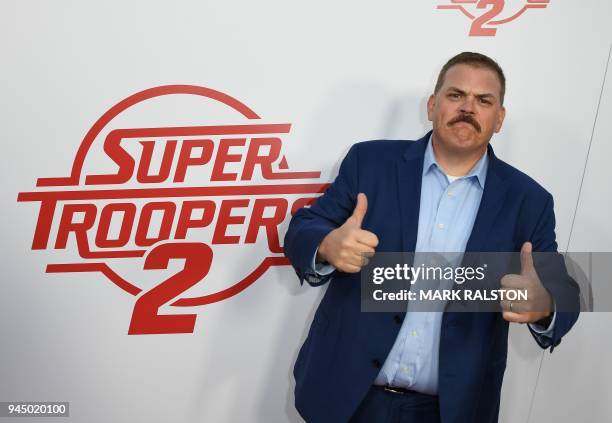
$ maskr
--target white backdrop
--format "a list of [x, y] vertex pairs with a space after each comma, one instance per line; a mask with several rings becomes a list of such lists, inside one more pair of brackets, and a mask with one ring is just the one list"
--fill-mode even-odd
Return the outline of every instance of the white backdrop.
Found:
[[[530, 9], [513, 21], [498, 26], [496, 36], [469, 36], [471, 21], [459, 11], [436, 8], [452, 1], [327, 1], [291, 2], [270, 0], [210, 2], [112, 1], [96, 2], [63, 1], [5, 1], [0, 16], [0, 117], [3, 150], [0, 180], [3, 209], [1, 251], [4, 268], [0, 301], [0, 401], [71, 401], [71, 420], [81, 422], [135, 421], [168, 422], [301, 421], [293, 407], [292, 366], [323, 289], [300, 287], [290, 266], [273, 266], [247, 289], [223, 301], [195, 307], [162, 306], [160, 314], [198, 314], [192, 334], [127, 335], [136, 297], [121, 290], [100, 273], [44, 273], [48, 264], [81, 262], [73, 236], [65, 249], [53, 249], [60, 214], [57, 210], [47, 250], [31, 250], [40, 203], [17, 201], [18, 193], [85, 188], [36, 188], [37, 178], [69, 176], [79, 145], [96, 120], [115, 104], [138, 91], [165, 85], [187, 84], [216, 89], [240, 101], [262, 117], [256, 123], [291, 123], [290, 133], [279, 136], [290, 171], [321, 171], [320, 177], [291, 183], [321, 184], [331, 181], [346, 150], [356, 141], [380, 138], [417, 139], [429, 129], [424, 107], [440, 66], [452, 55], [467, 50], [484, 52], [498, 60], [507, 74], [507, 117], [503, 130], [492, 141], [498, 155], [535, 178], [554, 194], [559, 249], [575, 251], [612, 251], [610, 157], [612, 153], [612, 69], [604, 79], [610, 60], [612, 4], [606, 1], [574, 2], [551, 0], [546, 8]], [[612, 316], [602, 313], [584, 314], [554, 354], [542, 353], [523, 326], [513, 326], [500, 415], [501, 422], [602, 422], [611, 419], [612, 367], [604, 358]], [[94, 143], [83, 168], [86, 174], [112, 172], [115, 167], [102, 151], [103, 139], [110, 129], [254, 123], [230, 108], [205, 97], [169, 95], [136, 105], [112, 120]], [[215, 245], [211, 273], [182, 297], [212, 294], [247, 276], [269, 253], [263, 229], [254, 244], [244, 244], [245, 226], [236, 226], [229, 232], [241, 238], [239, 245]], [[180, 260], [172, 261], [167, 271], [142, 271], [143, 258], [106, 260], [117, 273], [146, 290], [183, 268]], [[187, 173], [186, 186], [213, 186], [207, 170]], [[189, 241], [209, 242], [214, 227], [192, 232]], [[519, 11], [526, 1], [508, 1], [500, 19]], [[252, 181], [226, 183], [239, 186], [275, 183], [256, 173]], [[143, 187], [132, 180], [117, 188]], [[280, 226], [281, 243], [288, 222], [286, 218]], [[164, 182], [154, 187], [184, 186]], [[243, 214], [251, 216], [252, 201]]]

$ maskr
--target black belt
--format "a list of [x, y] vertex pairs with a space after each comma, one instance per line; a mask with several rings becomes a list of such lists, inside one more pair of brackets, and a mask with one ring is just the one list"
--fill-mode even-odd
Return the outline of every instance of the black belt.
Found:
[[385, 386], [374, 385], [373, 387], [379, 389], [395, 394], [404, 395], [420, 395], [430, 397], [437, 397], [436, 395], [432, 395], [423, 393], [416, 391], [400, 387], [395, 387], [387, 385]]

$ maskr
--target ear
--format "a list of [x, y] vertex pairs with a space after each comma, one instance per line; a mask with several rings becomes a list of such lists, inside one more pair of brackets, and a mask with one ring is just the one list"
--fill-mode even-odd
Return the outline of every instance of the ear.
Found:
[[495, 127], [495, 133], [498, 133], [501, 129], [505, 118], [506, 112], [505, 106], [504, 108], [503, 105], [499, 113], [497, 121]]
[[429, 121], [433, 121], [433, 116], [435, 105], [435, 94], [431, 94], [429, 98], [427, 104], [427, 111], [428, 119]]

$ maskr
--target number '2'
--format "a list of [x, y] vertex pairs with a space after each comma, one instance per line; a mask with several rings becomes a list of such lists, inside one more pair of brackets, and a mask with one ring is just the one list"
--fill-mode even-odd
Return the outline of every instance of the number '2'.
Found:
[[197, 315], [193, 314], [159, 315], [158, 311], [159, 307], [173, 299], [203, 279], [208, 273], [212, 264], [213, 252], [210, 247], [202, 243], [168, 243], [159, 245], [152, 249], [145, 260], [144, 269], [167, 269], [170, 259], [185, 259], [184, 268], [169, 278], [143, 294], [135, 303], [129, 330], [129, 335], [142, 334], [193, 333]]
[[490, 10], [474, 20], [471, 27], [469, 35], [472, 36], [494, 36], [496, 33], [496, 28], [484, 28], [483, 26], [499, 14], [501, 13], [504, 7], [504, 0], [480, 0], [477, 4], [477, 9], [482, 9], [488, 6], [493, 6]]

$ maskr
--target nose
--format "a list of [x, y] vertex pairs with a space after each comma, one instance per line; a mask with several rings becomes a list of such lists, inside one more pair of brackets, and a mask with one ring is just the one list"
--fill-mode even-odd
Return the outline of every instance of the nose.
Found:
[[468, 114], [474, 114], [475, 110], [474, 105], [475, 97], [468, 95], [464, 97], [464, 100], [460, 106], [460, 109], [461, 113]]

